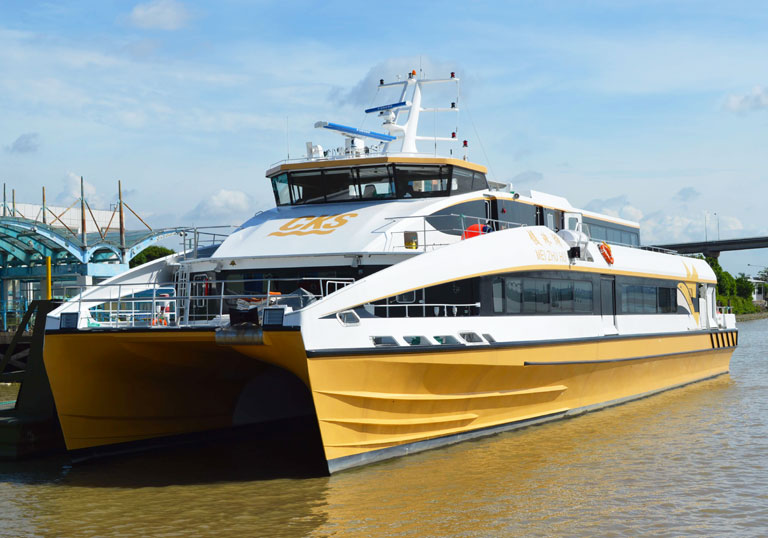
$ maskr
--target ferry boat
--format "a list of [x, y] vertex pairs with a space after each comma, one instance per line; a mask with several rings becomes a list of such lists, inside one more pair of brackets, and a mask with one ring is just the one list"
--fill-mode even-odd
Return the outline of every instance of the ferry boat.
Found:
[[[421, 113], [458, 114], [458, 78], [424, 79], [414, 73], [378, 88], [398, 91], [395, 101], [366, 110], [383, 121], [382, 131], [370, 131], [323, 121], [314, 126], [342, 134], [345, 145], [330, 151], [308, 142], [306, 159], [278, 163], [267, 171], [277, 207], [253, 216], [218, 246], [200, 246], [144, 265], [83, 292], [48, 315], [43, 357], [67, 448], [75, 452], [121, 447], [143, 441], [303, 416], [317, 424], [329, 472], [610, 406], [727, 373], [738, 338], [734, 316], [717, 311], [714, 274], [705, 261], [640, 247], [638, 223], [574, 208], [566, 199], [537, 192], [522, 194], [486, 180], [486, 167], [470, 162], [455, 130], [443, 137], [418, 134]], [[457, 89], [455, 100], [433, 109], [422, 105], [423, 92], [438, 84]], [[418, 152], [419, 143], [456, 144], [445, 156]]]

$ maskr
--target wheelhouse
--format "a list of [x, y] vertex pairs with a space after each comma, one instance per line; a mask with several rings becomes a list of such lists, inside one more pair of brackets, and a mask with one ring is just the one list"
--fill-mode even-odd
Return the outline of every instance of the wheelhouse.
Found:
[[360, 201], [442, 197], [489, 189], [485, 173], [449, 164], [412, 164], [388, 163], [386, 164], [282, 171], [270, 177], [277, 206]]

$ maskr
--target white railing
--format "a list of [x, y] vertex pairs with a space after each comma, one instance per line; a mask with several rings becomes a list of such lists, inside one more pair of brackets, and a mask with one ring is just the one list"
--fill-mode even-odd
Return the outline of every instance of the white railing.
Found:
[[[387, 250], [399, 251], [408, 250], [420, 251], [424, 252], [446, 246], [459, 240], [481, 235], [495, 231], [526, 226], [525, 224], [460, 214], [452, 214], [436, 215], [418, 215], [391, 217], [384, 219], [392, 223], [406, 222], [411, 230], [386, 231], [387, 237]], [[440, 225], [440, 221], [445, 221], [446, 225]]]
[[[453, 303], [449, 304], [445, 303], [423, 303], [405, 304], [401, 303], [371, 304], [366, 305], [366, 309], [370, 310], [379, 317], [383, 317], [387, 318], [394, 317], [455, 317], [467, 315], [479, 315], [481, 304], [477, 302], [463, 304]], [[383, 312], [384, 316], [378, 316], [378, 312]], [[405, 315], [393, 315], [402, 313]]]
[[[170, 327], [217, 326], [228, 324], [233, 317], [242, 317], [257, 322], [265, 306], [281, 304], [294, 308], [300, 308], [313, 301], [326, 296], [354, 282], [353, 278], [317, 278], [250, 279], [234, 280], [193, 280], [185, 283], [186, 289], [178, 290], [174, 283], [152, 282], [82, 286], [80, 295], [65, 305], [61, 313], [61, 327], [93, 328]], [[78, 315], [76, 323], [64, 322], [64, 316]], [[284, 293], [276, 290], [291, 290]]]

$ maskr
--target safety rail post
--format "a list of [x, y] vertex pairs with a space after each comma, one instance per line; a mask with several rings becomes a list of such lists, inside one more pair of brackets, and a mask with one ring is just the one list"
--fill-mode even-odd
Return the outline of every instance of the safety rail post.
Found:
[[78, 330], [79, 328], [80, 321], [82, 317], [82, 298], [85, 291], [85, 285], [81, 285], [80, 288], [80, 292], [78, 296], [78, 318], [77, 316], [78, 324], [77, 322], [78, 328], [77, 326]]
[[223, 313], [224, 290], [224, 280], [222, 280], [221, 283], [220, 303], [219, 316], [219, 323], [222, 323]]
[[150, 327], [154, 325], [154, 322], [156, 310], [156, 296], [157, 288], [156, 284], [153, 288], [152, 303], [149, 324]]
[[121, 304], [122, 288], [122, 284], [118, 284], [117, 296], [116, 309], [116, 325], [115, 325], [118, 329], [120, 326], [120, 316]]

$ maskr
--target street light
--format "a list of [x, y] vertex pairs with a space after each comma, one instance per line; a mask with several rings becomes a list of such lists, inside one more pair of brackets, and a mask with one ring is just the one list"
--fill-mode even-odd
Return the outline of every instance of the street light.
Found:
[[708, 242], [707, 227], [708, 227], [707, 224], [708, 211], [705, 211], [705, 242]]
[[717, 232], [718, 242], [720, 239], [720, 232], [719, 221], [719, 217], [717, 213], [715, 211], [714, 216], [718, 217], [717, 218]]

